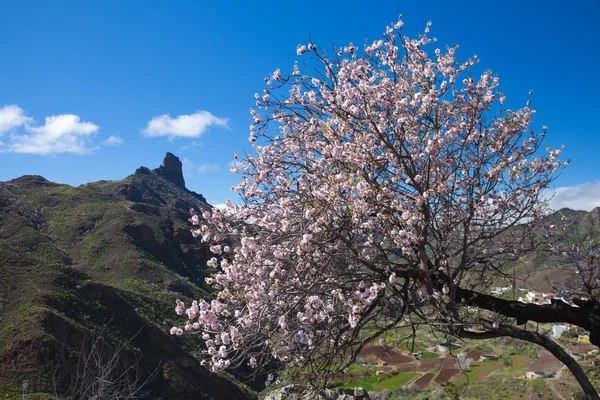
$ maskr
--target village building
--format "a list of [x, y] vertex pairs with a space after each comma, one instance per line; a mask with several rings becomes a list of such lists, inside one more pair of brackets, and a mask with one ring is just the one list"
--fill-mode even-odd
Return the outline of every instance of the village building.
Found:
[[528, 371], [526, 374], [527, 379], [537, 379], [545, 377], [547, 375], [545, 371]]
[[590, 343], [590, 340], [589, 335], [578, 335], [578, 342], [583, 343]]
[[560, 337], [565, 330], [567, 330], [567, 327], [564, 325], [553, 325], [552, 328], [552, 336], [555, 338], [560, 338]]
[[492, 293], [497, 294], [502, 294], [507, 292], [513, 289], [512, 288], [511, 286], [506, 286], [508, 287], [496, 287], [492, 292]]

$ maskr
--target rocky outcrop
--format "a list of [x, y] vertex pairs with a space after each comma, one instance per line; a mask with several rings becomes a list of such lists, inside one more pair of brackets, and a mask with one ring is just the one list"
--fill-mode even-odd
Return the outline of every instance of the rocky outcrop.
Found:
[[143, 201], [142, 200], [142, 194], [140, 190], [135, 186], [131, 184], [125, 183], [120, 185], [116, 188], [117, 192], [121, 194], [130, 201], [135, 202]]
[[149, 225], [143, 224], [131, 225], [127, 225], [123, 228], [125, 232], [131, 236], [136, 242], [140, 247], [149, 253], [156, 256], [163, 248], [163, 244], [157, 239], [153, 229]]
[[182, 168], [182, 164], [178, 157], [169, 152], [167, 152], [162, 164], [160, 167], [154, 170], [158, 175], [171, 182], [177, 186], [181, 188], [185, 189], [185, 183]]
[[300, 385], [288, 385], [270, 392], [263, 400], [370, 400], [368, 393], [363, 388], [341, 389], [334, 390], [326, 389], [318, 391], [312, 390]]
[[[134, 174], [122, 181], [116, 188], [117, 193], [123, 196], [129, 201], [157, 206], [161, 206], [170, 203], [173, 207], [184, 211], [186, 218], [189, 218], [189, 209], [194, 206], [199, 201], [206, 204], [206, 199], [202, 195], [189, 190], [185, 186], [185, 182], [182, 170], [182, 164], [178, 157], [170, 153], [166, 153], [161, 166], [158, 168], [151, 170], [146, 167], [139, 167]], [[135, 211], [145, 212], [146, 210], [137, 210]]]

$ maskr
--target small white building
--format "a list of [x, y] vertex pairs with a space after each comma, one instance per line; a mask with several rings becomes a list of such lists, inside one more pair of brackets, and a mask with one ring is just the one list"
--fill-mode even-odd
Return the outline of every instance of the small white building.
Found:
[[533, 299], [538, 297], [542, 294], [540, 292], [534, 291], [529, 291], [526, 295], [527, 298], [529, 299]]
[[564, 299], [559, 297], [554, 293], [551, 292], [543, 293], [535, 291], [528, 291], [524, 297], [518, 297], [518, 301], [526, 303], [543, 304], [550, 304], [552, 301], [552, 299], [560, 299], [564, 301]]
[[526, 374], [527, 379], [538, 379], [546, 376], [546, 372], [542, 371], [528, 371]]
[[495, 294], [502, 294], [507, 292], [511, 290], [513, 288], [510, 286], [506, 286], [508, 287], [496, 287], [492, 292]]
[[564, 325], [553, 325], [552, 328], [552, 334], [554, 338], [560, 338], [561, 334], [568, 328]]

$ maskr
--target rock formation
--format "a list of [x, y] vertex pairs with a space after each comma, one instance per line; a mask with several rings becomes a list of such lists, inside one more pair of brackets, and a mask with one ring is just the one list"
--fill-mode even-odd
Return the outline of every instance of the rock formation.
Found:
[[182, 163], [178, 157], [169, 152], [167, 152], [165, 157], [160, 167], [154, 170], [158, 175], [171, 182], [177, 186], [181, 188], [185, 189], [185, 181], [183, 175], [182, 167]]

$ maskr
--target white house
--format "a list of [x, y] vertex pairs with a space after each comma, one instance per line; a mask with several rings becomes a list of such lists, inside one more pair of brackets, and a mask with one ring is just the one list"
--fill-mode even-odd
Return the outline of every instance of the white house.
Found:
[[527, 379], [537, 379], [546, 376], [546, 372], [542, 371], [528, 371], [526, 374]]
[[552, 328], [552, 334], [554, 338], [560, 338], [561, 334], [568, 328], [564, 325], [553, 325]]
[[506, 286], [508, 287], [496, 287], [492, 292], [495, 294], [502, 294], [507, 292], [511, 290], [513, 288], [510, 286]]

